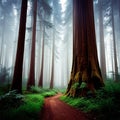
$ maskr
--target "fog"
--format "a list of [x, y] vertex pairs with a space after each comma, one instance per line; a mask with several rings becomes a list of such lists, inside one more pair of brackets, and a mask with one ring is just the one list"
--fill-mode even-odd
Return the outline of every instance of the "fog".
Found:
[[[37, 10], [36, 33], [36, 37], [35, 60], [35, 83], [37, 87], [42, 69], [43, 71], [43, 87], [49, 88], [52, 74], [52, 65], [54, 68], [54, 72], [53, 76], [54, 82], [54, 88], [66, 88], [69, 80], [70, 80], [70, 76], [72, 64], [73, 50], [73, 25], [72, 0], [46, 0], [44, 4], [43, 0], [37, 0]], [[120, 33], [120, 23], [117, 21], [120, 21], [120, 7], [119, 0], [115, 0], [114, 4], [112, 4], [112, 0], [98, 0], [94, 0], [93, 5], [94, 3], [94, 15], [95, 21], [96, 35], [98, 54], [99, 61], [101, 70], [106, 69], [104, 73], [107, 78], [114, 78], [116, 74], [119, 76], [120, 70], [120, 55], [118, 51], [120, 51], [120, 39], [119, 41], [120, 36], [119, 31]], [[21, 0], [1, 0], [0, 3], [0, 70], [2, 75], [3, 68], [8, 76], [5, 77], [5, 81], [0, 81], [2, 83], [11, 83], [12, 81], [15, 63], [17, 46], [18, 41], [19, 27], [20, 20], [21, 4]], [[32, 35], [33, 11], [34, 13], [33, 4], [33, 0], [28, 0], [27, 15], [26, 31], [25, 40], [24, 59], [23, 66], [23, 76], [22, 74], [23, 82], [23, 86], [26, 86], [29, 74], [30, 68], [30, 60], [32, 41]], [[100, 44], [104, 42], [104, 51], [105, 57], [104, 64], [106, 68], [104, 68], [101, 57], [103, 53], [101, 53], [101, 49], [103, 49]], [[103, 31], [102, 42], [100, 35], [101, 35], [100, 31]], [[100, 22], [102, 19], [103, 28], [100, 28], [101, 25]], [[102, 14], [102, 18], [100, 20], [100, 14]], [[54, 63], [52, 62], [54, 57]], [[44, 48], [44, 53], [42, 52]], [[41, 68], [43, 64], [43, 69]], [[101, 6], [100, 2], [101, 1]]]

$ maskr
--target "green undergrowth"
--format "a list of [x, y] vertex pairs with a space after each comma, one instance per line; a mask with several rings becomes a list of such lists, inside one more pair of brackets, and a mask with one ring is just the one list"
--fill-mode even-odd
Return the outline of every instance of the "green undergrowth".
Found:
[[6, 85], [0, 85], [0, 95], [2, 95], [8, 92], [9, 92], [10, 85], [8, 84]]
[[88, 97], [74, 98], [70, 97], [62, 96], [60, 99], [64, 101], [70, 105], [87, 113], [92, 115], [96, 117], [96, 120], [120, 120], [120, 83], [108, 82], [106, 82], [105, 85], [105, 87], [100, 90], [96, 92], [96, 97], [92, 98], [93, 97]]
[[0, 96], [0, 120], [37, 120], [41, 118], [39, 118], [40, 116], [41, 110], [43, 106], [44, 102], [44, 98], [47, 97], [52, 96], [56, 94], [57, 94], [57, 90], [55, 89], [46, 89], [34, 87], [33, 88], [32, 86], [31, 91], [27, 92], [29, 91], [25, 91], [24, 90], [23, 95], [15, 93], [17, 92], [15, 91], [11, 91], [7, 93]]
[[58, 90], [56, 89], [43, 88], [37, 87], [32, 86], [30, 90], [31, 91], [24, 91], [24, 94], [28, 93], [26, 94], [29, 94], [34, 93], [39, 94], [45, 97], [48, 97], [56, 95], [58, 92]]
[[[24, 98], [22, 99], [22, 103], [18, 102], [17, 104], [18, 104], [16, 108], [15, 106], [14, 108], [14, 104], [16, 104], [16, 100], [15, 99], [13, 104], [12, 102], [13, 107], [12, 105], [11, 107], [8, 103], [8, 107], [5, 109], [0, 108], [0, 120], [37, 120], [39, 116], [39, 114], [38, 114], [40, 111], [43, 105], [44, 101], [44, 97], [38, 94], [31, 94], [27, 95], [24, 95]], [[10, 101], [10, 99], [7, 100]], [[4, 104], [6, 104], [5, 102]]]
[[62, 89], [59, 89], [58, 91], [63, 94], [66, 92], [66, 88]]

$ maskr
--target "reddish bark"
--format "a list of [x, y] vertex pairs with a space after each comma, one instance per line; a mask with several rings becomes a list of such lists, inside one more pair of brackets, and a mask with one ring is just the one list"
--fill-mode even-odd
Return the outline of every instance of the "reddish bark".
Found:
[[[104, 85], [100, 69], [98, 61], [97, 51], [96, 44], [95, 31], [94, 24], [93, 5], [93, 0], [74, 0], [73, 3], [73, 62], [71, 76], [66, 93], [66, 95], [71, 96], [84, 95], [89, 90], [91, 90], [94, 95], [96, 89], [98, 89]], [[86, 87], [81, 90], [80, 87], [82, 82], [84, 82], [86, 83]]]
[[32, 43], [31, 56], [30, 69], [28, 81], [27, 86], [27, 90], [29, 90], [31, 86], [35, 86], [35, 50], [36, 36], [36, 24], [37, 10], [37, 0], [34, 0], [34, 8], [33, 21], [33, 28], [32, 39]]
[[15, 65], [13, 78], [12, 85], [11, 89], [13, 90], [17, 90], [18, 93], [22, 93], [22, 75], [23, 61], [24, 49], [25, 37], [26, 23], [27, 7], [27, 0], [22, 0], [21, 14], [20, 19], [19, 31], [18, 42], [17, 50], [16, 59]]

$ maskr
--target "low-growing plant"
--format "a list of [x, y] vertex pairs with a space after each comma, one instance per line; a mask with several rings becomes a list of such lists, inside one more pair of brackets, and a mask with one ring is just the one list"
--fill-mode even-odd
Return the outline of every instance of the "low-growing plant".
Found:
[[31, 86], [30, 92], [35, 93], [39, 93], [43, 91], [43, 89], [39, 87], [33, 86]]
[[100, 90], [99, 89], [96, 93], [96, 97], [84, 97], [74, 98], [70, 97], [62, 96], [60, 99], [64, 101], [70, 105], [75, 107], [75, 108], [83, 110], [84, 112], [91, 113], [95, 115], [97, 120], [107, 120], [107, 119], [111, 120], [115, 119], [113, 120], [119, 120], [120, 118], [119, 113], [120, 115], [120, 101], [119, 103], [120, 97], [120, 83], [118, 83], [110, 82], [110, 81], [105, 83], [105, 87]]
[[29, 95], [25, 95], [23, 100], [24, 102], [25, 103], [16, 108], [10, 107], [8, 108], [10, 109], [5, 109], [0, 111], [0, 120], [38, 120], [39, 118], [39, 114], [42, 108], [44, 101], [44, 97], [38, 94], [27, 94]]
[[58, 93], [58, 90], [54, 89], [45, 88], [35, 87], [37, 86], [32, 86], [29, 92], [30, 93], [38, 93], [43, 96], [46, 97], [52, 96]]
[[51, 91], [45, 92], [42, 93], [42, 96], [47, 97], [56, 95], [56, 91], [52, 90]]
[[23, 100], [24, 96], [20, 94], [16, 94], [18, 93], [14, 90], [13, 91], [9, 91], [9, 92], [5, 94], [0, 96], [0, 110], [3, 109], [8, 109], [12, 107], [15, 108], [19, 107], [22, 103], [23, 105]]
[[2, 85], [0, 83], [0, 95], [4, 95], [4, 94], [9, 92], [10, 86], [10, 84], [6, 84]]
[[79, 86], [79, 82], [77, 82], [73, 84], [72, 87], [74, 89], [78, 88]]

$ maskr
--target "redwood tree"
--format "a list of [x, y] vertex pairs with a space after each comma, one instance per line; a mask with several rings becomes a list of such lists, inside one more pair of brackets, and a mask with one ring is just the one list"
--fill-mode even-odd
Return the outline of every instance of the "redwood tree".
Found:
[[43, 76], [44, 62], [44, 47], [45, 33], [45, 25], [43, 25], [43, 36], [42, 40], [43, 38], [42, 45], [42, 57], [41, 68], [39, 81], [38, 85], [39, 87], [43, 87]]
[[[54, 56], [55, 52], [54, 54], [55, 46], [55, 28], [53, 28], [53, 42], [52, 55], [52, 64], [51, 73], [50, 84], [50, 88], [53, 89], [54, 83], [54, 66], [55, 62], [54, 64], [55, 59], [54, 61]], [[53, 19], [53, 23], [55, 23], [54, 18]]]
[[[97, 51], [96, 44], [95, 31], [94, 24], [93, 5], [93, 0], [74, 0], [73, 3], [73, 62], [71, 76], [70, 81], [69, 81], [66, 93], [66, 95], [71, 96], [87, 95], [86, 94], [89, 89], [94, 94], [96, 89], [98, 89], [103, 86], [104, 86], [104, 84], [101, 73], [98, 61]], [[84, 88], [80, 88], [83, 81], [84, 83], [85, 81], [86, 85]]]
[[33, 26], [32, 39], [32, 46], [31, 55], [30, 68], [29, 76], [27, 86], [27, 90], [29, 90], [31, 86], [35, 86], [35, 45], [36, 41], [35, 43], [36, 39], [36, 24], [37, 10], [37, 0], [34, 0], [34, 7], [33, 20]]
[[23, 61], [24, 47], [25, 39], [26, 23], [27, 7], [27, 0], [22, 0], [21, 12], [20, 19], [19, 31], [18, 40], [17, 52], [16, 57], [14, 72], [12, 84], [11, 89], [13, 90], [17, 90], [18, 93], [22, 93], [22, 73]]

